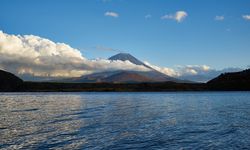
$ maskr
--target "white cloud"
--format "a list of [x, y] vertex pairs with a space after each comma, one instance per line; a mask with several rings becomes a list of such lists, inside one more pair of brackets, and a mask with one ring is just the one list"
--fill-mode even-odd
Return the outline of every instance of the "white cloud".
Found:
[[149, 19], [153, 17], [152, 16], [151, 14], [147, 14], [146, 16], [145, 14], [145, 19]]
[[146, 67], [138, 65], [133, 64], [128, 61], [113, 61], [102, 59], [94, 60], [90, 60], [83, 57], [80, 51], [69, 46], [69, 45], [62, 43], [56, 43], [47, 39], [32, 35], [11, 35], [4, 33], [0, 30], [0, 68], [18, 74], [30, 74], [34, 76], [53, 77], [75, 77], [80, 76], [84, 74], [93, 72], [115, 70], [132, 70], [149, 71]]
[[206, 65], [187, 65], [185, 66], [178, 66], [178, 68], [177, 68], [179, 73], [181, 76], [190, 75], [194, 75], [203, 74], [208, 72], [212, 69], [208, 66]]
[[215, 16], [215, 18], [213, 18], [217, 21], [222, 21], [226, 18], [223, 16]]
[[248, 20], [250, 20], [250, 15], [243, 15], [243, 17], [242, 15], [243, 19]]
[[118, 18], [119, 16], [119, 14], [115, 12], [107, 11], [109, 12], [107, 12], [103, 15], [113, 17], [115, 18]]
[[188, 16], [187, 12], [183, 11], [178, 11], [174, 14], [167, 14], [161, 17], [161, 19], [165, 20], [166, 19], [170, 19], [178, 21], [176, 22], [181, 22]]

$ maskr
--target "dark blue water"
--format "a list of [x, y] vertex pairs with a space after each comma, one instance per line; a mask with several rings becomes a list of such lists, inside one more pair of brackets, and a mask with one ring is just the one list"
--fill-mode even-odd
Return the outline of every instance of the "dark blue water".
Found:
[[250, 92], [230, 92], [194, 93], [189, 92], [185, 93], [0, 93], [0, 149], [245, 149], [250, 149]]

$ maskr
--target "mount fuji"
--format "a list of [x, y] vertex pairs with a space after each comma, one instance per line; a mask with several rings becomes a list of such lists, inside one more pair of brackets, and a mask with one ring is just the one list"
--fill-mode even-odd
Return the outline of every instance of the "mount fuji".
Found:
[[114, 61], [120, 60], [121, 61], [129, 61], [134, 64], [143, 66], [149, 69], [149, 71], [138, 71], [120, 70], [112, 71], [100, 72], [87, 75], [84, 75], [80, 77], [74, 78], [64, 79], [63, 82], [84, 83], [131, 83], [152, 82], [168, 82], [168, 81], [180, 83], [190, 83], [190, 81], [182, 80], [172, 77], [169, 76], [160, 72], [145, 64], [130, 54], [126, 53], [120, 53], [118, 54], [113, 56], [109, 58], [109, 60]]

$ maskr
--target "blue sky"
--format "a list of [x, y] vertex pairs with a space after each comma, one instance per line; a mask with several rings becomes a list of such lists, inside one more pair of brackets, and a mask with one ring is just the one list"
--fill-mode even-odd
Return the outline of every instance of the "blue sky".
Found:
[[[119, 51], [122, 51], [130, 53], [138, 58], [160, 66], [171, 67], [178, 65], [207, 65], [216, 69], [220, 69], [230, 67], [241, 67], [245, 68], [250, 65], [250, 19], [246, 16], [250, 14], [250, 0], [207, 0], [205, 1], [197, 0], [114, 0], [42, 0], [38, 1], [30, 0], [1, 0], [0, 9], [0, 30], [9, 34], [18, 34], [23, 35], [28, 34], [37, 35], [58, 42], [68, 43], [71, 47], [79, 49], [86, 58], [94, 58], [101, 57], [105, 58], [115, 54]], [[174, 14], [179, 11], [183, 11], [188, 15], [180, 21], [174, 19]], [[107, 12], [116, 14], [116, 17], [105, 15]], [[167, 15], [167, 20], [161, 17]], [[110, 49], [117, 49], [111, 52]], [[217, 20], [214, 18], [218, 15]]]

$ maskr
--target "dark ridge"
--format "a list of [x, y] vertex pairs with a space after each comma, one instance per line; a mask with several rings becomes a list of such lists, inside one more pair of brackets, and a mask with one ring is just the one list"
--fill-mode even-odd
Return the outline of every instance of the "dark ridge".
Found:
[[13, 74], [2, 70], [0, 70], [0, 91], [6, 92], [9, 91], [16, 91], [20, 90], [21, 86], [23, 82], [22, 80]]
[[250, 88], [250, 69], [246, 69], [248, 70], [240, 71], [241, 72], [224, 73], [213, 79], [207, 82], [208, 87], [215, 90], [249, 90]]

